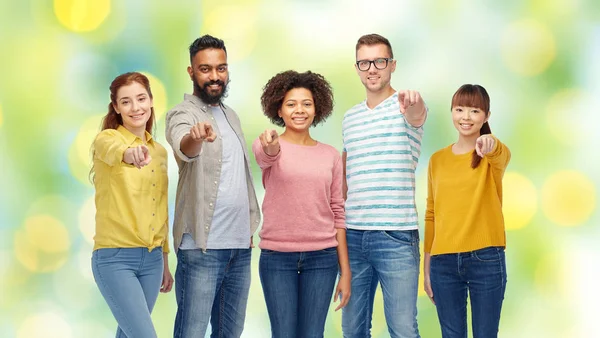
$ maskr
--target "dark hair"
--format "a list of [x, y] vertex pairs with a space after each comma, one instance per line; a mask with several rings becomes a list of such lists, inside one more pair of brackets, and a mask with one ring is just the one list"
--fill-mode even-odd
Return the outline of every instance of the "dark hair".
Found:
[[[144, 75], [138, 72], [129, 72], [117, 76], [112, 82], [109, 88], [110, 92], [110, 102], [108, 105], [108, 111], [102, 120], [101, 130], [110, 129], [116, 129], [123, 124], [122, 116], [116, 112], [115, 107], [117, 104], [117, 95], [118, 91], [121, 87], [129, 85], [136, 82], [142, 85], [146, 90], [151, 100], [153, 97], [148, 78]], [[149, 119], [146, 123], [146, 131], [151, 134], [152, 134], [155, 118], [154, 108], [151, 106], [151, 115]], [[92, 167], [90, 171], [90, 177], [93, 182], [94, 175], [94, 168], [92, 163]], [[92, 146], [92, 160], [94, 155], [93, 143]]]
[[[461, 86], [453, 96], [451, 106], [451, 110], [457, 106], [480, 108], [488, 117], [490, 110], [490, 99], [488, 94], [484, 87], [474, 84], [466, 84]], [[473, 150], [471, 166], [473, 168], [477, 168], [482, 158]], [[491, 129], [487, 120], [482, 126], [480, 130], [480, 135], [491, 134]]]
[[278, 114], [282, 106], [285, 95], [291, 90], [297, 88], [304, 88], [310, 91], [313, 97], [315, 108], [315, 116], [312, 125], [313, 127], [324, 121], [331, 115], [334, 103], [332, 89], [330, 85], [322, 75], [309, 71], [301, 73], [291, 70], [280, 73], [271, 78], [264, 87], [261, 99], [262, 108], [265, 114], [274, 125], [285, 127], [284, 121]]
[[206, 49], [221, 49], [227, 54], [226, 48], [223, 40], [220, 39], [207, 34], [198, 38], [189, 46], [190, 62], [191, 63], [195, 55], [200, 51]]
[[360, 47], [364, 45], [371, 46], [379, 44], [382, 44], [388, 47], [388, 50], [391, 58], [393, 58], [393, 53], [391, 45], [388, 39], [380, 35], [376, 34], [367, 34], [369, 35], [364, 35], [359, 38], [356, 45], [356, 52], [358, 51]]

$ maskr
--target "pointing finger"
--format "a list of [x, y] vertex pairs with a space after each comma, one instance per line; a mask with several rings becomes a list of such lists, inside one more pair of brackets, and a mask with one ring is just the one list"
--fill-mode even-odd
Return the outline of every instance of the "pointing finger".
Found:
[[410, 106], [411, 106], [415, 105], [416, 101], [416, 92], [414, 91], [409, 91], [410, 102]]
[[267, 142], [267, 143], [271, 144], [273, 140], [272, 135], [270, 130], [266, 130], [265, 133], [265, 138]]

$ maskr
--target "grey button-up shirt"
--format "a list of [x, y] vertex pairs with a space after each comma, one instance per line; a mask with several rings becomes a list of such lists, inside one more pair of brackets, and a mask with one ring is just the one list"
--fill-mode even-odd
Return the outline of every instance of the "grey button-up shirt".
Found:
[[[220, 133], [209, 106], [199, 98], [193, 95], [185, 94], [184, 101], [177, 105], [166, 114], [166, 139], [173, 149], [179, 169], [179, 178], [177, 189], [173, 227], [174, 245], [176, 251], [179, 247], [184, 233], [189, 233], [201, 249], [206, 250], [208, 235], [210, 231], [214, 209], [216, 202], [222, 164], [222, 142]], [[248, 200], [249, 198], [250, 234], [254, 233], [260, 224], [260, 212], [251, 174], [247, 149], [239, 118], [233, 109], [222, 104], [223, 111], [228, 121], [238, 138], [244, 152]], [[200, 154], [193, 158], [187, 157], [180, 149], [181, 141], [194, 125], [201, 122], [209, 122], [217, 135], [215, 142], [203, 144]]]

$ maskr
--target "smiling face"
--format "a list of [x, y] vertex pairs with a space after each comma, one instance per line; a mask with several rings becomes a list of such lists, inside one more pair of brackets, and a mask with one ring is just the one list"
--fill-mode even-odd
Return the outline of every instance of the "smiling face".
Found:
[[[451, 110], [453, 123], [458, 132], [461, 137], [471, 138], [480, 136], [482, 127], [488, 120], [490, 116], [490, 100], [487, 91], [482, 87], [478, 85], [471, 85], [467, 84], [460, 87], [458, 91], [454, 95], [452, 99]], [[486, 129], [489, 134], [489, 124]]]
[[[377, 69], [374, 64], [371, 63], [369, 69], [365, 71], [361, 71], [356, 64], [355, 66], [357, 73], [368, 92], [379, 92], [386, 90], [390, 87], [391, 74], [395, 71], [396, 65], [396, 60], [392, 60], [387, 62], [387, 66], [383, 69]], [[356, 52], [356, 62], [374, 61], [380, 59], [389, 59], [392, 57], [389, 49], [385, 44], [377, 44], [373, 45], [362, 45]], [[383, 65], [379, 65], [379, 68], [383, 68]]]
[[485, 112], [480, 108], [475, 107], [455, 106], [452, 110], [452, 117], [455, 128], [456, 128], [461, 136], [465, 137], [480, 136], [480, 131], [484, 123], [488, 121], [489, 114]]
[[226, 52], [222, 49], [209, 48], [198, 51], [192, 59], [192, 64], [188, 69], [188, 73], [194, 84], [194, 94], [198, 96], [205, 102], [211, 105], [217, 105], [227, 93], [227, 86], [229, 82], [229, 76]]
[[313, 96], [310, 90], [303, 88], [295, 88], [288, 91], [284, 97], [282, 105], [279, 111], [279, 115], [284, 121], [286, 129], [291, 129], [298, 132], [303, 132], [308, 130], [312, 124], [315, 116], [315, 106]]
[[131, 82], [133, 83], [120, 87], [117, 92], [116, 103], [113, 105], [116, 111], [121, 117], [123, 122], [123, 126], [134, 134], [138, 135], [143, 135], [146, 129], [146, 125], [152, 116], [153, 101], [145, 87], [141, 84], [137, 82]]

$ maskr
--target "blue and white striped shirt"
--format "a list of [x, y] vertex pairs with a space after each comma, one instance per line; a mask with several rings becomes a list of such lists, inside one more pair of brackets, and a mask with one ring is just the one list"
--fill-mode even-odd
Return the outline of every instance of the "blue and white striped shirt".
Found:
[[346, 224], [348, 229], [367, 230], [409, 230], [418, 228], [418, 217], [415, 202], [415, 173], [420, 153], [423, 127], [414, 128], [406, 121], [400, 111], [397, 92], [372, 109], [368, 108], [366, 100], [350, 109], [345, 115], [342, 123], [344, 150], [347, 154], [346, 165], [346, 177], [348, 189], [346, 205]]

